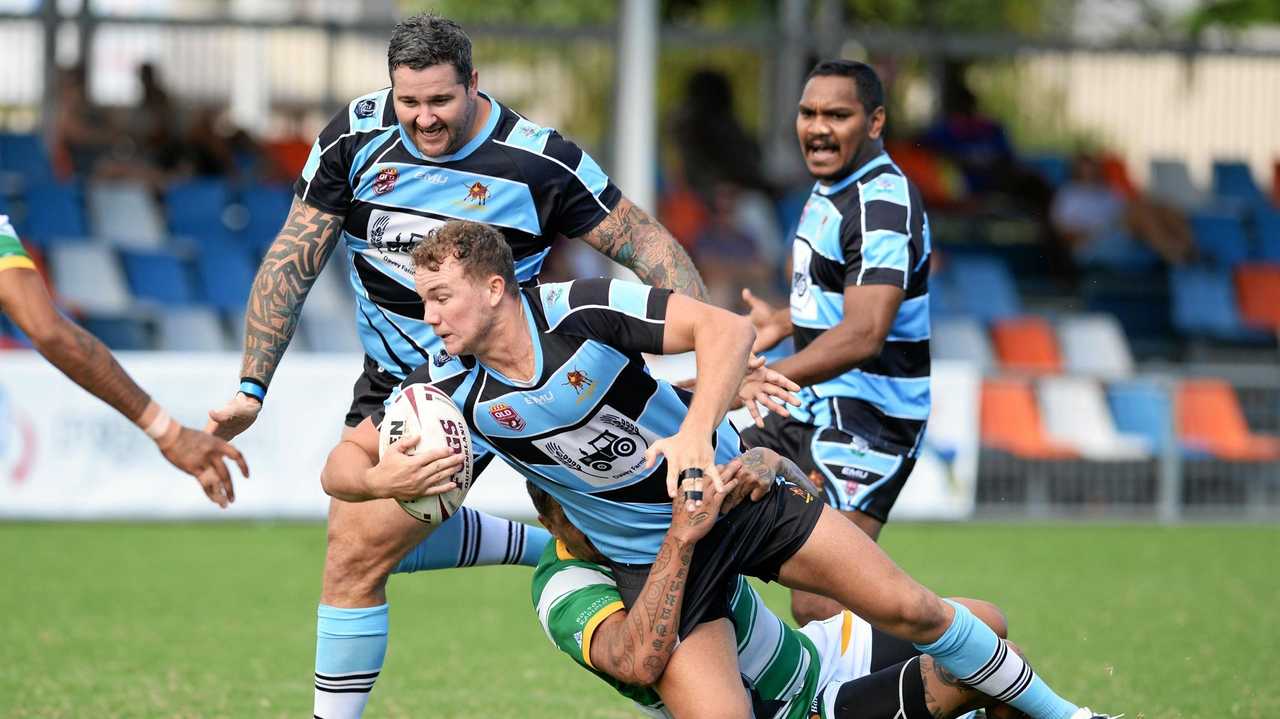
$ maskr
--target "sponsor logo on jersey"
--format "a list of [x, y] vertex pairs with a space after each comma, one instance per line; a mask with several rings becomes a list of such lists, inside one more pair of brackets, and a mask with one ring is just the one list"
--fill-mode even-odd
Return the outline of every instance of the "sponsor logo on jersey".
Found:
[[845, 480], [845, 488], [847, 495], [851, 498], [856, 497], [860, 491], [863, 485], [858, 482], [850, 480]]
[[578, 396], [578, 402], [590, 397], [594, 394], [595, 388], [595, 382], [584, 372], [576, 368], [566, 373], [566, 380], [563, 384], [572, 388]]
[[442, 349], [433, 356], [433, 364], [437, 367], [442, 367], [453, 359], [452, 355], [449, 354], [447, 350]]
[[477, 181], [470, 185], [467, 190], [467, 194], [464, 198], [464, 202], [471, 203], [481, 206], [485, 205], [490, 194], [488, 186]]
[[555, 287], [547, 292], [546, 301], [549, 304], [553, 304], [557, 302], [563, 294], [564, 290], [563, 287]]
[[520, 134], [527, 138], [533, 138], [541, 129], [531, 124], [525, 124], [520, 127], [518, 131]]
[[532, 443], [548, 456], [593, 486], [605, 486], [643, 470], [645, 461], [644, 452], [657, 437], [647, 430], [641, 428], [619, 411], [606, 405], [587, 425], [557, 435], [549, 439], [535, 439]]
[[526, 421], [509, 405], [505, 403], [496, 403], [490, 406], [489, 411], [492, 418], [500, 424], [507, 427], [513, 431], [522, 431], [526, 425]]
[[414, 177], [417, 179], [421, 179], [430, 184], [439, 185], [443, 185], [447, 183], [448, 179], [446, 175], [440, 173], [423, 171], [415, 174]]
[[374, 192], [379, 195], [385, 194], [395, 188], [398, 177], [398, 171], [394, 166], [380, 170], [375, 179], [373, 186]]
[[807, 294], [809, 287], [809, 283], [808, 276], [802, 272], [793, 272], [793, 290], [796, 296], [803, 297]]
[[384, 214], [379, 216], [371, 222], [369, 234], [369, 243], [377, 249], [393, 252], [406, 252], [415, 244], [426, 236], [415, 232], [410, 232], [407, 238], [400, 232], [396, 233], [394, 239], [388, 241], [385, 236], [391, 222], [391, 215]]
[[365, 118], [372, 117], [376, 110], [376, 102], [372, 99], [365, 99], [356, 104], [355, 112], [356, 118]]
[[843, 477], [859, 480], [866, 479], [869, 475], [868, 471], [858, 468], [845, 466], [841, 468], [840, 472]]
[[531, 394], [527, 393], [522, 395], [526, 404], [535, 405], [543, 405], [554, 401], [555, 396], [553, 391], [548, 390], [546, 392], [538, 394]]
[[797, 496], [803, 498], [806, 504], [813, 502], [814, 497], [802, 488], [796, 485], [788, 484], [787, 487], [788, 491]]

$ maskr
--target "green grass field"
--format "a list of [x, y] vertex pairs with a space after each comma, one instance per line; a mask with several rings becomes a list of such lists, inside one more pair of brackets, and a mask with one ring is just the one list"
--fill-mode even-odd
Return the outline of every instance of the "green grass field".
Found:
[[[319, 524], [116, 524], [70, 525], [0, 524], [0, 659], [0, 717], [300, 717], [310, 710], [315, 611], [325, 532]], [[1280, 593], [1280, 527], [1032, 525], [890, 525], [883, 542], [899, 563], [940, 593], [981, 597], [1000, 603], [1010, 617], [1012, 638], [1024, 647], [1040, 672], [1067, 697], [1135, 718], [1280, 717], [1280, 623], [1276, 618]], [[553, 650], [537, 624], [529, 600], [529, 569], [498, 567], [398, 576], [391, 581], [392, 635], [387, 664], [365, 715], [372, 717], [634, 717], [626, 702]], [[776, 609], [786, 606], [784, 592], [770, 586], [765, 594]]]

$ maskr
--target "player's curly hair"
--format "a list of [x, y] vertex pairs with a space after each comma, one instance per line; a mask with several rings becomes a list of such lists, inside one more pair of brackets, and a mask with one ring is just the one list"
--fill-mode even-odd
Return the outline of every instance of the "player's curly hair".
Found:
[[438, 271], [441, 265], [447, 258], [452, 257], [462, 265], [465, 275], [473, 279], [483, 280], [493, 275], [499, 275], [505, 280], [507, 293], [515, 297], [518, 291], [511, 248], [502, 234], [491, 226], [478, 222], [453, 220], [429, 232], [426, 237], [413, 248], [411, 256], [415, 268], [425, 268], [433, 272]]
[[884, 90], [880, 78], [874, 69], [865, 63], [850, 60], [838, 59], [820, 62], [811, 70], [806, 80], [822, 76], [840, 76], [850, 78], [856, 85], [858, 98], [866, 113], [870, 114], [877, 108], [884, 105]]
[[398, 67], [404, 66], [412, 70], [420, 70], [439, 64], [450, 64], [455, 68], [459, 83], [468, 86], [473, 72], [471, 40], [456, 22], [432, 13], [423, 13], [404, 19], [394, 27], [388, 49], [388, 69], [390, 74]]

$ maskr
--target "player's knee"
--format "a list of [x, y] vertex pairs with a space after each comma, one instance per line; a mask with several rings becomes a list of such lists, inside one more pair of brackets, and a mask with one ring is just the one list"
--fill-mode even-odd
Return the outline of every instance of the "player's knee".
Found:
[[982, 600], [967, 599], [963, 602], [977, 618], [988, 626], [1002, 639], [1008, 639], [1008, 625], [1007, 618], [999, 607], [993, 603]]

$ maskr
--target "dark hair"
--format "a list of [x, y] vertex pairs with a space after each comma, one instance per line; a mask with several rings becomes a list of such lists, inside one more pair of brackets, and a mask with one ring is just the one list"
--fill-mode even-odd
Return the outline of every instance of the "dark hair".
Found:
[[412, 70], [420, 70], [439, 64], [450, 64], [455, 68], [459, 82], [465, 86], [469, 83], [473, 71], [471, 41], [459, 25], [452, 20], [430, 13], [413, 15], [398, 23], [393, 30], [388, 49], [388, 69], [390, 74], [398, 67], [405, 66]]
[[425, 267], [433, 272], [438, 270], [446, 258], [452, 257], [462, 265], [466, 275], [474, 279], [483, 279], [495, 274], [501, 276], [506, 283], [506, 292], [513, 296], [518, 292], [512, 251], [504, 236], [491, 226], [478, 222], [453, 220], [429, 232], [424, 240], [414, 246], [411, 255], [415, 267]]
[[820, 76], [839, 76], [851, 78], [855, 83], [858, 98], [867, 114], [872, 113], [875, 109], [884, 105], [884, 90], [880, 79], [872, 67], [861, 62], [840, 59], [819, 62], [810, 72], [805, 81]]
[[526, 480], [526, 489], [538, 514], [545, 517], [552, 517], [559, 506], [554, 499], [546, 492], [530, 481]]

